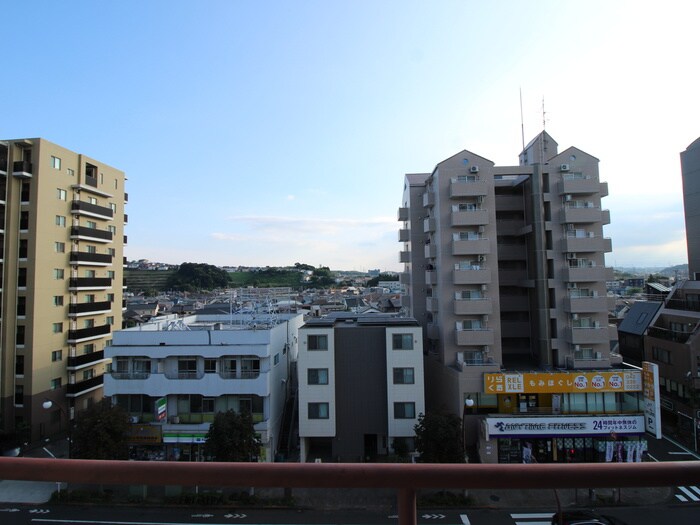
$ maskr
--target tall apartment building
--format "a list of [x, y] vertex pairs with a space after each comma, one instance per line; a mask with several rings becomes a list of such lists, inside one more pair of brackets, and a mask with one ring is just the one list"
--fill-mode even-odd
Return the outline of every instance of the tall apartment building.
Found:
[[[123, 302], [123, 248], [127, 238], [124, 234], [126, 193], [124, 173], [84, 155], [76, 153], [40, 138], [8, 140], [0, 142], [0, 223], [1, 272], [0, 380], [2, 428], [11, 431], [29, 427], [31, 441], [65, 430], [77, 413], [102, 396], [102, 385], [105, 366], [104, 348], [110, 344], [112, 328], [121, 326]], [[53, 402], [50, 409], [42, 407], [47, 400]]]
[[686, 150], [680, 153], [682, 177], [688, 258], [690, 279], [700, 279], [700, 137], [688, 146]]
[[[604, 255], [611, 250], [611, 240], [603, 236], [603, 226], [609, 223], [609, 211], [601, 209], [601, 199], [607, 195], [607, 184], [599, 181], [598, 159], [574, 147], [559, 152], [557, 143], [544, 131], [521, 151], [519, 166], [496, 166], [492, 161], [465, 150], [439, 163], [431, 173], [406, 175], [400, 216], [399, 240], [404, 245], [399, 257], [406, 267], [401, 279], [408, 289], [404, 304], [426, 330], [426, 402], [430, 410], [443, 407], [462, 415], [467, 399], [476, 402], [471, 411], [501, 414], [554, 415], [591, 412], [589, 395], [631, 392], [634, 399], [641, 387], [630, 375], [629, 385], [621, 386], [621, 375], [608, 372], [622, 360], [610, 351], [615, 329], [608, 326], [608, 311], [614, 305], [606, 293], [606, 280], [612, 280], [612, 269], [605, 266]], [[636, 401], [623, 406], [608, 399], [602, 412], [637, 411]], [[550, 451], [564, 442], [543, 444]], [[595, 389], [583, 387], [594, 378]], [[598, 370], [607, 370], [604, 375], [588, 373]]]

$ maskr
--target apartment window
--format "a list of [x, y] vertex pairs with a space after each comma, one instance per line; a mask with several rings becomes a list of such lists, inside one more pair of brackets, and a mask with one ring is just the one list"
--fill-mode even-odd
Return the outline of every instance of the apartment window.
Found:
[[88, 202], [93, 205], [98, 205], [98, 201], [97, 198], [93, 197], [89, 196], [91, 197], [88, 197]]
[[57, 191], [57, 198], [60, 200], [66, 201], [67, 199], [67, 191], [63, 189], [58, 188]]
[[92, 254], [98, 253], [97, 252], [96, 246], [92, 245], [87, 245], [86, 248], [86, 252]]
[[206, 397], [202, 398], [202, 412], [205, 413], [214, 413], [215, 411], [215, 399], [210, 397]]
[[114, 257], [116, 254], [116, 249], [112, 248], [107, 248], [107, 252], [109, 255]]
[[18, 296], [16, 299], [16, 315], [20, 317], [26, 315], [26, 297], [24, 296]]
[[95, 278], [96, 276], [96, 271], [91, 269], [89, 270], [85, 270], [85, 277], [90, 278]]
[[329, 404], [324, 402], [316, 402], [308, 404], [308, 419], [329, 419]]
[[64, 216], [56, 215], [55, 218], [55, 224], [58, 226], [65, 227], [66, 225], [66, 217]]
[[96, 298], [95, 294], [86, 294], [85, 297], [85, 303], [94, 303]]
[[89, 354], [94, 352], [95, 348], [94, 344], [92, 343], [88, 343], [90, 344], [85, 344], [83, 347], [83, 354]]
[[393, 384], [415, 384], [414, 372], [414, 368], [393, 368]]
[[107, 316], [106, 319], [106, 324], [110, 325], [114, 325], [114, 320], [115, 322], [114, 316]]
[[178, 378], [192, 378], [196, 377], [197, 371], [197, 362], [196, 358], [183, 358], [178, 360]]
[[63, 323], [53, 323], [52, 326], [52, 332], [55, 333], [62, 333], [63, 331]]
[[94, 221], [87, 221], [87, 225], [86, 223], [87, 228], [94, 229], [98, 228], [97, 227], [97, 223]]
[[318, 369], [307, 369], [307, 383], [310, 385], [328, 385], [328, 368], [320, 368]]
[[108, 273], [107, 274], [108, 278], [113, 279], [115, 278], [115, 271], [110, 270], [106, 272]]
[[26, 287], [27, 283], [27, 268], [21, 267], [19, 268], [18, 269], [18, 273], [17, 286], [21, 288]]
[[108, 231], [114, 235], [116, 235], [116, 226], [111, 225], [109, 226], [108, 227]]
[[273, 360], [273, 365], [275, 365], [279, 364], [280, 358], [280, 354], [278, 353], [274, 355]]
[[56, 253], [65, 253], [65, 243], [63, 242], [55, 242], [54, 244], [54, 248]]
[[64, 278], [64, 269], [54, 269], [53, 271], [54, 275], [54, 279], [59, 280], [65, 279]]
[[52, 168], [61, 170], [61, 159], [57, 157], [53, 156], [51, 156], [51, 164]]
[[28, 240], [26, 239], [21, 239], [19, 242], [19, 254], [18, 252], [19, 259], [27, 259], [28, 253]]
[[61, 378], [55, 378], [50, 380], [50, 388], [51, 390], [55, 390], [61, 388], [61, 384], [62, 384]]
[[15, 385], [14, 404], [17, 405], [23, 405], [24, 397], [23, 389], [23, 385]]
[[652, 347], [652, 358], [656, 361], [658, 361], [662, 363], [671, 364], [671, 355], [670, 351], [660, 348], [656, 347]]
[[392, 346], [393, 350], [413, 350], [413, 334], [392, 334]]
[[328, 351], [328, 335], [308, 335], [307, 339], [308, 343], [308, 351]]
[[83, 325], [84, 323], [84, 328], [92, 328], [95, 326], [95, 322], [94, 319], [85, 319]]
[[415, 419], [415, 402], [394, 402], [394, 419]]
[[17, 355], [15, 361], [15, 374], [19, 376], [23, 376], [24, 374], [24, 356], [22, 355]]
[[92, 369], [87, 370], [83, 371], [83, 381], [91, 379], [94, 377], [94, 370]]
[[57, 362], [62, 361], [62, 350], [51, 351], [51, 361], [53, 362]]
[[21, 211], [20, 216], [20, 230], [28, 230], [29, 228], [29, 212], [27, 211]]
[[17, 325], [16, 330], [16, 345], [21, 346], [25, 344], [25, 326], [23, 325]]
[[113, 293], [108, 293], [106, 297], [107, 297], [107, 301], [112, 302], [114, 302], [114, 299], [115, 297]]
[[211, 359], [208, 358], [204, 359], [204, 372], [207, 373], [216, 373], [217, 366], [216, 365], [217, 360], [215, 359]]
[[67, 174], [72, 177], [76, 176], [75, 175], [75, 170], [70, 168], [67, 168]]
[[116, 203], [110, 203], [109, 206], [113, 213], [116, 213], [117, 209], [117, 207]]

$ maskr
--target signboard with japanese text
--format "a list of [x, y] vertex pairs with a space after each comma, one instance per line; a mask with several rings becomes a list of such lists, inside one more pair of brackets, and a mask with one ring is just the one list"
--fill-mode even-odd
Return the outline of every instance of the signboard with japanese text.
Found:
[[499, 373], [484, 373], [484, 393], [489, 394], [524, 393], [579, 393], [602, 392], [642, 392], [642, 372], [637, 370], [621, 370], [617, 371], [563, 372]]
[[642, 364], [643, 384], [644, 411], [645, 415], [645, 430], [659, 439], [662, 437], [661, 424], [661, 402], [659, 388], [659, 376], [658, 365], [654, 363], [644, 361]]
[[165, 421], [167, 418], [167, 397], [162, 397], [156, 400], [156, 405], [157, 421]]
[[584, 416], [532, 417], [486, 417], [486, 435], [487, 439], [502, 437], [531, 436], [559, 436], [576, 435], [580, 436], [589, 435], [634, 434], [644, 433], [644, 416], [638, 415], [606, 415], [602, 416]]

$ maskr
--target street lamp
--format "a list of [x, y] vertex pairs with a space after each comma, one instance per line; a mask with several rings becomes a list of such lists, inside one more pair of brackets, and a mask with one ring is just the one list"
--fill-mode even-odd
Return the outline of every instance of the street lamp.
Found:
[[468, 457], [467, 450], [466, 427], [466, 416], [469, 409], [470, 412], [473, 408], [475, 403], [471, 396], [472, 395], [468, 395], [464, 402], [462, 421], [462, 432], [463, 446], [463, 450], [465, 457]]
[[[67, 456], [69, 460], [71, 458], [72, 438], [72, 426], [70, 418], [65, 410], [60, 404], [56, 404], [62, 414], [63, 413], [66, 417], [67, 422], [68, 440], [68, 447]], [[41, 406], [46, 410], [50, 410], [55, 404], [49, 399], [45, 399]]]

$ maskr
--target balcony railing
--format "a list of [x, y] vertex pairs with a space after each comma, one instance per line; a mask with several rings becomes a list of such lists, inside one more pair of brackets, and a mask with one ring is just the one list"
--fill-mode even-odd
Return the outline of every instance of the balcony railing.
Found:
[[108, 254], [103, 254], [83, 252], [70, 252], [70, 264], [78, 264], [104, 266], [112, 264], [113, 256]]
[[72, 213], [106, 219], [113, 219], [113, 212], [111, 208], [101, 206], [82, 201], [73, 201], [71, 204], [71, 209]]
[[670, 309], [681, 310], [693, 311], [695, 312], [700, 311], [700, 304], [696, 301], [689, 301], [682, 299], [671, 299], [667, 301], [665, 306]]
[[693, 333], [688, 332], [684, 332], [676, 331], [659, 327], [650, 327], [648, 333], [649, 336], [674, 342], [685, 344], [688, 340]]
[[104, 359], [104, 351], [98, 351], [89, 353], [80, 355], [73, 357], [69, 357], [67, 361], [67, 366], [70, 370], [70, 368], [78, 368], [89, 364], [98, 362]]
[[73, 291], [75, 290], [96, 289], [106, 289], [112, 287], [112, 279], [108, 277], [109, 278], [81, 277], [69, 279], [69, 289]]
[[79, 238], [95, 240], [99, 242], [111, 242], [113, 238], [113, 235], [110, 231], [100, 230], [96, 228], [91, 228], [80, 226], [72, 226], [70, 233], [71, 239], [81, 239]]
[[0, 479], [97, 484], [167, 486], [177, 479], [179, 484], [190, 486], [321, 488], [393, 488], [397, 490], [398, 525], [416, 524], [418, 519], [416, 504], [418, 490], [442, 488], [459, 489], [541, 489], [607, 487], [650, 487], [695, 485], [700, 477], [700, 461], [624, 463], [542, 464], [429, 464], [235, 463], [213, 462], [156, 462], [0, 457]]
[[109, 301], [104, 301], [100, 302], [69, 304], [69, 316], [75, 316], [99, 313], [102, 312], [109, 312], [112, 308], [112, 303]]
[[112, 378], [119, 380], [143, 380], [149, 378], [152, 372], [130, 372], [112, 371], [111, 374]]
[[69, 383], [67, 386], [67, 396], [74, 397], [100, 386], [103, 384], [103, 375], [99, 375], [86, 380], [74, 383]]
[[27, 161], [14, 161], [13, 164], [13, 176], [20, 178], [31, 178], [33, 173], [33, 167], [31, 162]]
[[104, 325], [75, 330], [69, 330], [68, 337], [68, 343], [75, 343], [91, 339], [95, 339], [107, 335], [111, 332], [111, 325], [107, 324]]

